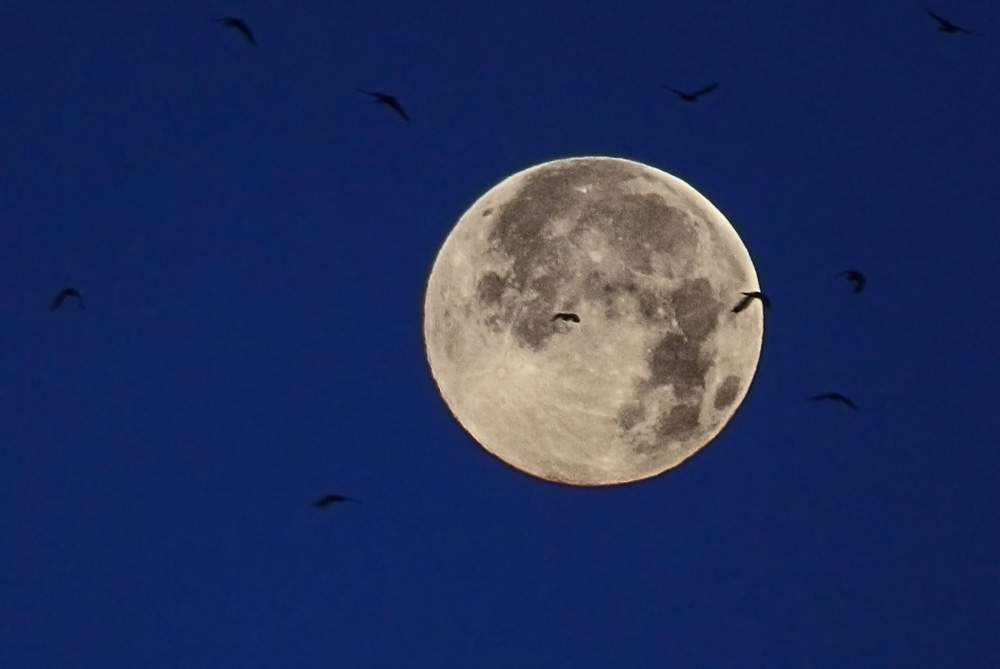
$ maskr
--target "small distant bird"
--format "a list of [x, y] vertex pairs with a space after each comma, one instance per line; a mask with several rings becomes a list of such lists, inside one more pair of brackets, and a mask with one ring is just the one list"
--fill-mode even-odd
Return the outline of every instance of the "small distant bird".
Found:
[[827, 393], [814, 396], [810, 398], [812, 401], [827, 400], [840, 402], [851, 408], [856, 410], [857, 406], [847, 397], [843, 394], [833, 392], [835, 393]]
[[313, 503], [313, 507], [320, 508], [326, 507], [336, 503], [349, 502], [360, 502], [360, 500], [337, 494], [327, 494]]
[[574, 313], [561, 312], [554, 315], [551, 320], [553, 321], [557, 320], [568, 321], [575, 323], [579, 323], [580, 319], [578, 315]]
[[78, 300], [80, 309], [84, 311], [84, 302], [82, 296], [79, 291], [71, 287], [67, 287], [60, 291], [53, 300], [50, 306], [50, 310], [58, 310], [66, 298], [73, 297]]
[[712, 83], [700, 89], [690, 93], [686, 92], [664, 85], [664, 87], [678, 95], [683, 100], [686, 102], [691, 103], [697, 102], [699, 98], [713, 91], [718, 88], [719, 84], [718, 82], [712, 82]]
[[227, 27], [233, 28], [241, 32], [248, 42], [254, 46], [258, 46], [256, 40], [252, 32], [247, 24], [243, 19], [236, 17], [223, 17], [211, 19], [211, 20], [222, 24]]
[[409, 121], [409, 117], [406, 113], [396, 97], [384, 93], [361, 90], [359, 92], [372, 96], [376, 104], [384, 104], [388, 106], [398, 113], [403, 119]]
[[863, 289], [866, 283], [866, 276], [857, 270], [850, 269], [843, 272], [839, 275], [846, 278], [849, 282], [854, 283], [853, 292], [860, 293]]
[[940, 31], [949, 34], [963, 33], [971, 35], [977, 35], [977, 34], [959, 26], [932, 11], [928, 10], [928, 14], [938, 22]]
[[753, 299], [759, 299], [761, 302], [764, 308], [770, 308], [770, 300], [761, 291], [754, 291], [750, 292], [742, 292], [743, 298], [732, 310], [733, 313], [738, 313], [747, 308]]

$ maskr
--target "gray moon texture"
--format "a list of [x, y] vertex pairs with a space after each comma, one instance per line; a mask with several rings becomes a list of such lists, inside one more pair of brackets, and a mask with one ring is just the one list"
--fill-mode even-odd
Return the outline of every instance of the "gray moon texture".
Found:
[[[424, 332], [427, 360], [443, 399], [459, 423], [486, 450], [519, 470], [546, 480], [584, 486], [619, 484], [652, 477], [677, 466], [711, 442], [727, 424], [747, 394], [759, 360], [763, 333], [763, 308], [758, 299], [740, 314], [730, 311], [746, 291], [760, 290], [755, 270], [744, 243], [720, 211], [684, 181], [647, 165], [619, 158], [579, 157], [543, 163], [514, 174], [487, 192], [464, 213], [445, 241], [431, 270], [425, 297]], [[559, 312], [577, 314], [579, 322], [552, 319]]]

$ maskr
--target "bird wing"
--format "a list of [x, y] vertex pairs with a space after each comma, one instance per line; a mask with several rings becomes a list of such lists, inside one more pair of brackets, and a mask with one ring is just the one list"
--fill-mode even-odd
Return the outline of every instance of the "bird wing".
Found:
[[53, 300], [51, 304], [50, 309], [55, 310], [59, 308], [64, 300], [66, 296], [64, 292], [60, 292]]
[[252, 45], [256, 46], [257, 44], [255, 37], [252, 32], [248, 26], [243, 20], [236, 22], [235, 26], [245, 37]]
[[949, 21], [938, 15], [931, 10], [927, 10], [927, 13], [939, 23], [943, 27], [948, 27], [952, 25]]
[[239, 30], [250, 43], [255, 46], [257, 45], [256, 39], [249, 27], [244, 20], [236, 17], [221, 17], [219, 18], [212, 18], [211, 21], [221, 23], [225, 26]]
[[712, 82], [712, 83], [692, 93], [692, 97], [699, 97], [711, 92], [718, 88], [719, 84], [718, 82]]
[[408, 116], [399, 102], [394, 98], [389, 98], [386, 103], [387, 104], [406, 120], [408, 121], [410, 120]]
[[840, 393], [830, 393], [825, 396], [829, 399], [843, 403], [851, 408], [856, 409], [856, 405], [846, 396]]
[[732, 312], [734, 313], [738, 313], [746, 309], [752, 300], [754, 296], [747, 295], [735, 306], [733, 307]]

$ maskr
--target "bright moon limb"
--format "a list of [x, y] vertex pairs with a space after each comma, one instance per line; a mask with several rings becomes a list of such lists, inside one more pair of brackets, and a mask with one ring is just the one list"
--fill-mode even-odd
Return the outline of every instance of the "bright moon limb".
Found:
[[532, 476], [573, 485], [610, 485], [650, 478], [678, 465], [715, 439], [746, 396], [760, 357], [764, 312], [759, 304], [738, 314], [731, 311], [742, 292], [760, 290], [746, 246], [720, 211], [685, 182], [653, 167], [619, 158], [583, 157], [545, 162], [512, 175], [486, 193], [464, 213], [443, 244], [430, 275], [425, 298], [424, 337], [430, 370], [448, 407], [467, 432], [492, 454]]

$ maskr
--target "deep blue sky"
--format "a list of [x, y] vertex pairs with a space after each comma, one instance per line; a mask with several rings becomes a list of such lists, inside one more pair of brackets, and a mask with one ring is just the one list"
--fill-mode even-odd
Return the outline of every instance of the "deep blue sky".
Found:
[[[921, 2], [889, 1], [848, 8], [841, 2], [363, 2], [7, 2], [0, 15], [0, 667], [1000, 667], [1000, 514], [997, 389], [1000, 377], [1000, 195], [1000, 5], [980, 0], [937, 2], [932, 8], [983, 37], [940, 34]], [[715, 203], [741, 233], [771, 300], [761, 366], [744, 406], [717, 440], [682, 467], [647, 482], [604, 489], [576, 489], [531, 479], [492, 457], [465, 435], [439, 399], [422, 352], [423, 287], [438, 248], [466, 206], [507, 175], [547, 159], [608, 154], [642, 161], [685, 179]], [[409, 124], [357, 92], [360, 87], [397, 94], [413, 120]], [[256, 49], [209, 17], [243, 15], [260, 40]], [[696, 105], [686, 105], [661, 87], [696, 88], [714, 79], [722, 86]], [[88, 310], [47, 308], [65, 284], [82, 290]], [[363, 503], [317, 511], [309, 504], [325, 491], [357, 496]], [[867, 291], [856, 296], [836, 274], [852, 266], [870, 275]], [[830, 389], [851, 395], [860, 411], [805, 400]]]

